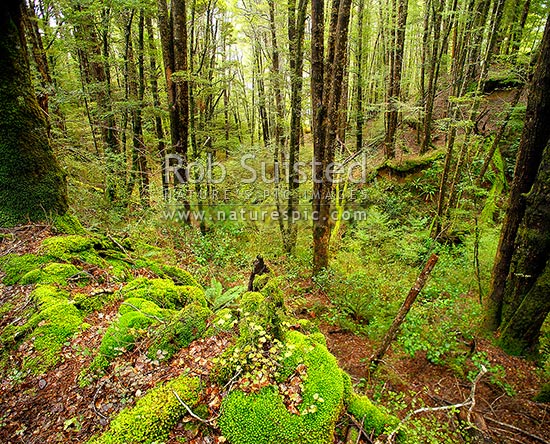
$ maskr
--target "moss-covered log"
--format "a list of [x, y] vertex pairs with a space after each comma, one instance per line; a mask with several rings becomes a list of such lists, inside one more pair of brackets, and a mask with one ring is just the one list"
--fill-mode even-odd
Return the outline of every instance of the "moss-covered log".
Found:
[[0, 3], [0, 83], [0, 226], [10, 226], [30, 220], [43, 220], [51, 214], [64, 214], [67, 209], [66, 181], [63, 172], [56, 161], [48, 139], [46, 116], [39, 106], [32, 87], [28, 57], [21, 19], [21, 2], [17, 0], [8, 0]]

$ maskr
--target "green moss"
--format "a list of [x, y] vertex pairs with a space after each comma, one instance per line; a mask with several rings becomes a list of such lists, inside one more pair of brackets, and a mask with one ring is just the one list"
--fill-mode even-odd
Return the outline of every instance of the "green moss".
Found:
[[173, 280], [176, 285], [183, 286], [190, 286], [197, 287], [202, 289], [202, 287], [196, 279], [188, 272], [180, 268], [173, 266], [165, 265], [161, 265], [160, 268], [165, 276], [166, 276]]
[[240, 306], [243, 313], [253, 313], [259, 310], [263, 303], [264, 303], [265, 299], [264, 295], [258, 292], [245, 292], [241, 297], [241, 301]]
[[99, 437], [90, 439], [89, 444], [113, 444], [162, 442], [167, 439], [170, 431], [188, 412], [175, 396], [174, 391], [191, 409], [198, 405], [200, 397], [200, 382], [198, 378], [192, 378], [185, 376], [181, 376], [169, 382], [156, 387], [147, 393], [143, 398], [139, 399], [134, 407], [125, 409], [111, 422], [109, 430]]
[[231, 309], [227, 308], [216, 311], [213, 320], [212, 318], [211, 326], [206, 333], [205, 336], [212, 336], [217, 334], [220, 332], [224, 332], [231, 331], [237, 322], [237, 320]]
[[119, 314], [123, 315], [130, 312], [136, 311], [152, 317], [157, 318], [157, 320], [164, 320], [169, 318], [175, 313], [171, 310], [163, 309], [158, 306], [158, 305], [151, 301], [146, 299], [137, 298], [131, 297], [133, 298], [127, 298], [121, 305], [119, 309]]
[[69, 235], [65, 236], [57, 236], [48, 238], [43, 241], [41, 247], [41, 254], [63, 261], [69, 261], [74, 257], [84, 255], [92, 254], [94, 242], [93, 238], [79, 235]]
[[4, 14], [2, 20], [3, 28], [0, 37], [0, 58], [2, 62], [0, 68], [0, 141], [0, 226], [5, 227], [37, 220], [45, 220], [52, 214], [64, 214], [68, 208], [66, 181], [65, 175], [55, 158], [47, 132], [46, 113], [39, 107], [31, 80], [28, 57], [20, 37], [20, 29], [9, 14]]
[[198, 287], [190, 285], [186, 285], [184, 286], [179, 286], [177, 287], [182, 299], [186, 305], [192, 303], [196, 303], [204, 307], [209, 306], [206, 299], [204, 290]]
[[542, 386], [540, 390], [534, 399], [534, 401], [544, 403], [550, 403], [550, 383], [547, 383]]
[[193, 341], [202, 337], [207, 330], [208, 320], [213, 314], [211, 310], [195, 303], [188, 305], [178, 313], [166, 324], [162, 326], [155, 333], [153, 343], [149, 350], [148, 354], [151, 359], [168, 359], [180, 349], [186, 347]]
[[76, 307], [83, 312], [87, 314], [97, 311], [101, 310], [105, 305], [116, 300], [118, 295], [114, 293], [102, 293], [92, 294], [77, 293], [73, 298], [73, 302]]
[[2, 282], [6, 285], [13, 285], [19, 282], [22, 276], [31, 271], [50, 261], [50, 259], [45, 257], [32, 254], [19, 255], [15, 254], [9, 254], [0, 258], [0, 269], [6, 274]]
[[344, 384], [341, 372], [335, 359], [324, 346], [297, 332], [288, 332], [287, 341], [293, 348], [292, 356], [287, 358], [287, 362], [303, 362], [307, 368], [307, 375], [304, 381], [303, 401], [298, 408], [300, 415], [291, 414], [286, 408], [276, 387], [272, 386], [264, 388], [258, 394], [246, 394], [240, 391], [233, 391], [224, 399], [219, 424], [223, 434], [232, 444], [270, 444], [275, 442], [291, 444], [312, 444], [333, 443], [335, 423], [343, 407]]
[[399, 173], [413, 173], [430, 167], [434, 161], [444, 157], [445, 154], [443, 150], [437, 150], [435, 151], [431, 151], [421, 156], [416, 156], [407, 158], [400, 160], [388, 160], [377, 169], [379, 170], [386, 168]]
[[127, 351], [133, 348], [137, 339], [145, 334], [148, 327], [157, 321], [138, 311], [131, 311], [120, 316], [120, 318], [108, 328], [104, 335], [99, 350], [99, 354], [92, 365], [93, 368], [101, 369], [106, 367], [111, 360]]
[[57, 232], [64, 234], [75, 235], [85, 235], [86, 231], [78, 219], [75, 215], [66, 214], [61, 216], [58, 215], [53, 218], [53, 225]]
[[397, 418], [384, 411], [382, 407], [374, 405], [368, 397], [355, 394], [353, 394], [347, 407], [349, 413], [355, 417], [363, 426], [366, 431], [370, 431], [374, 430], [377, 435], [382, 433], [388, 426], [395, 427], [399, 422]]
[[32, 338], [34, 342], [34, 347], [37, 353], [24, 361], [23, 368], [31, 370], [31, 373], [37, 374], [47, 370], [61, 360], [61, 351], [65, 342], [82, 328], [83, 316], [79, 311], [68, 299], [68, 294], [52, 286], [40, 285], [35, 290], [32, 295], [39, 306], [39, 312], [31, 317], [22, 330], [26, 332], [28, 338]]
[[[52, 263], [40, 268], [34, 269], [27, 273], [20, 279], [19, 283], [23, 285], [30, 284], [35, 284], [39, 283], [44, 284], [52, 284], [67, 285], [68, 279], [72, 277], [76, 277], [80, 272], [80, 270], [71, 264]], [[87, 278], [84, 274], [83, 278]]]
[[137, 278], [124, 287], [121, 291], [124, 299], [135, 297], [150, 300], [162, 308], [175, 309], [181, 309], [186, 303], [186, 296], [187, 292], [179, 287], [170, 279], [159, 279]]

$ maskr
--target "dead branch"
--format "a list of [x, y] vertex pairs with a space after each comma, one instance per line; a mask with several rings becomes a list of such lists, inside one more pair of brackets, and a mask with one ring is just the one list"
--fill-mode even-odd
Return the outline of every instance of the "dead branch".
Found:
[[212, 422], [208, 420], [205, 420], [201, 418], [195, 414], [193, 412], [190, 408], [181, 398], [176, 391], [172, 390], [173, 393], [182, 406], [183, 406], [192, 417], [197, 420], [208, 425], [212, 425]]
[[[481, 369], [472, 384], [470, 395], [465, 402], [437, 407], [426, 407], [420, 408], [408, 413], [400, 422], [388, 436], [385, 443], [392, 443], [394, 440], [397, 434], [411, 417], [420, 413], [429, 412], [434, 412], [455, 409], [459, 409], [463, 407], [475, 405], [475, 398], [474, 400], [477, 385], [483, 376], [487, 371], [486, 367], [482, 365]], [[381, 444], [381, 441], [376, 440], [375, 444]], [[470, 414], [468, 417], [468, 422], [469, 420]], [[550, 444], [545, 442], [543, 444]]]
[[374, 353], [370, 359], [371, 366], [377, 366], [382, 359], [391, 344], [395, 338], [397, 331], [403, 322], [406, 316], [410, 310], [418, 295], [425, 285], [428, 278], [431, 272], [435, 266], [438, 260], [438, 256], [436, 254], [432, 254], [428, 260], [423, 270], [418, 277], [415, 283], [409, 292], [398, 313], [385, 336], [379, 349]]
[[488, 417], [484, 418], [488, 421], [506, 428], [511, 431], [517, 432], [523, 435], [543, 444], [550, 444], [550, 442], [536, 435], [534, 435], [524, 430], [509, 424], [505, 423], [503, 423], [490, 417]]

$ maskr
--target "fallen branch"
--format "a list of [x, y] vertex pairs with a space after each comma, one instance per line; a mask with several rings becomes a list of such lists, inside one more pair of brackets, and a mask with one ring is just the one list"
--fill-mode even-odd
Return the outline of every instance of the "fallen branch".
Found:
[[[486, 367], [482, 365], [481, 369], [473, 382], [469, 397], [464, 402], [450, 405], [435, 407], [426, 407], [420, 408], [408, 413], [400, 422], [388, 436], [385, 443], [392, 443], [400, 429], [402, 429], [404, 425], [411, 417], [420, 413], [429, 412], [434, 412], [455, 409], [459, 409], [463, 407], [475, 405], [475, 394], [477, 385], [483, 376], [487, 371]], [[468, 423], [469, 420], [472, 408], [470, 408], [468, 415]], [[377, 440], [375, 444], [379, 444], [381, 442]], [[543, 444], [550, 444], [545, 442]]]
[[509, 424], [505, 423], [503, 423], [490, 417], [486, 417], [484, 418], [488, 421], [506, 428], [511, 431], [517, 432], [522, 434], [523, 435], [543, 444], [550, 444], [550, 442], [536, 435], [534, 435], [524, 430]]
[[418, 295], [425, 285], [428, 278], [431, 272], [435, 266], [438, 260], [438, 256], [436, 254], [432, 254], [428, 260], [423, 270], [417, 279], [406, 298], [393, 322], [385, 336], [380, 347], [370, 358], [371, 367], [377, 366], [382, 359], [391, 344], [395, 338], [397, 331], [403, 322], [406, 316], [410, 310]]
[[210, 425], [212, 425], [212, 422], [208, 420], [205, 420], [201, 418], [195, 414], [193, 412], [190, 408], [181, 398], [176, 391], [172, 390], [173, 393], [182, 406], [186, 409], [189, 414], [195, 419], [203, 423]]

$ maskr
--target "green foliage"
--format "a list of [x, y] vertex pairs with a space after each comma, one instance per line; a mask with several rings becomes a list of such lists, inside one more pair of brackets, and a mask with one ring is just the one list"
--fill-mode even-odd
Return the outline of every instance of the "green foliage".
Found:
[[197, 407], [200, 397], [200, 382], [198, 378], [193, 378], [183, 375], [167, 383], [159, 385], [150, 391], [142, 398], [137, 401], [135, 406], [124, 409], [113, 420], [110, 425], [109, 430], [102, 435], [89, 440], [88, 444], [112, 444], [141, 443], [146, 444], [165, 441], [168, 437], [169, 433], [179, 420], [186, 415], [187, 411], [177, 398], [176, 393], [189, 408]]
[[540, 390], [537, 394], [534, 399], [534, 401], [544, 403], [550, 403], [550, 383], [547, 383], [542, 386]]
[[94, 240], [91, 236], [73, 235], [69, 235], [65, 236], [57, 236], [48, 238], [43, 241], [41, 247], [41, 253], [52, 258], [63, 261], [69, 261], [78, 254], [81, 255], [91, 255], [94, 244]]
[[69, 214], [65, 214], [61, 216], [58, 215], [53, 218], [53, 226], [58, 233], [70, 235], [85, 235], [86, 231], [80, 222], [78, 218], [74, 215]]
[[202, 290], [202, 287], [194, 277], [188, 272], [179, 268], [174, 266], [164, 265], [160, 265], [160, 268], [164, 274], [171, 279], [179, 286], [190, 286], [197, 287]]
[[110, 303], [114, 301], [118, 298], [118, 294], [110, 292], [101, 292], [93, 294], [78, 293], [73, 296], [73, 302], [76, 307], [81, 311], [87, 314], [97, 311], [101, 310], [105, 305]]
[[[41, 283], [42, 284], [50, 284], [67, 285], [68, 279], [71, 278], [77, 278], [80, 272], [78, 268], [71, 264], [52, 263], [43, 267], [32, 270], [22, 276], [19, 282], [22, 285]], [[82, 277], [87, 278], [84, 274]]]
[[219, 425], [224, 436], [233, 444], [267, 444], [275, 442], [298, 444], [329, 443], [333, 441], [334, 426], [343, 406], [344, 382], [335, 358], [328, 351], [326, 347], [297, 332], [288, 332], [286, 346], [291, 345], [293, 358], [289, 355], [285, 359], [295, 362], [302, 361], [307, 369], [302, 397], [303, 401], [298, 408], [300, 415], [292, 414], [286, 409], [282, 397], [275, 386], [263, 387], [259, 393], [249, 394], [236, 390], [229, 393], [222, 403], [222, 413], [219, 419]]
[[185, 307], [179, 312], [172, 316], [170, 320], [159, 328], [153, 333], [153, 342], [149, 349], [148, 354], [151, 359], [169, 359], [180, 349], [186, 347], [193, 341], [202, 337], [207, 329], [209, 319], [213, 314], [211, 310], [196, 303], [191, 303]]
[[222, 285], [219, 281], [214, 278], [211, 281], [211, 286], [205, 290], [205, 294], [207, 301], [214, 311], [221, 309], [230, 304], [243, 293], [247, 289], [242, 285], [238, 285], [234, 287], [230, 288], [224, 292]]

